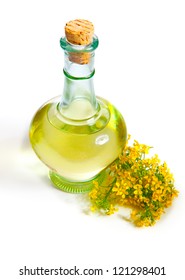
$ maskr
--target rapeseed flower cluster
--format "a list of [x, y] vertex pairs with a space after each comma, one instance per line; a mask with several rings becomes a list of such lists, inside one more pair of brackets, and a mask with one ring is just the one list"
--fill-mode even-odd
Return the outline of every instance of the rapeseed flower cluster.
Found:
[[89, 194], [92, 206], [91, 207], [91, 211], [97, 211], [110, 215], [119, 209], [120, 206], [125, 206], [131, 208], [130, 221], [133, 222], [137, 227], [154, 225], [157, 220], [159, 220], [165, 209], [171, 205], [174, 198], [178, 195], [178, 191], [174, 188], [174, 179], [166, 163], [167, 162], [161, 163], [157, 155], [150, 157], [147, 156], [151, 147], [143, 144], [140, 144], [135, 140], [132, 146], [127, 145], [118, 158], [105, 172], [106, 175], [104, 180], [101, 184], [94, 180], [94, 186], [92, 190]]

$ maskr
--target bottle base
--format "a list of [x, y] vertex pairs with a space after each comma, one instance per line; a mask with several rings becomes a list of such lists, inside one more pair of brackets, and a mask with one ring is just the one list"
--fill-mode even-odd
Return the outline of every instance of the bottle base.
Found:
[[93, 187], [93, 181], [97, 181], [100, 185], [102, 183], [105, 178], [106, 174], [105, 170], [104, 170], [97, 175], [97, 176], [92, 179], [88, 181], [82, 182], [72, 182], [68, 181], [64, 178], [56, 173], [52, 171], [49, 171], [49, 175], [50, 179], [55, 187], [65, 192], [72, 193], [85, 193], [91, 191], [91, 190]]

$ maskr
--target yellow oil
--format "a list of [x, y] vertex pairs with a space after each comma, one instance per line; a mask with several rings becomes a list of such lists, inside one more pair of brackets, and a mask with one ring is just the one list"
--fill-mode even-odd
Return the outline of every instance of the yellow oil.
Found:
[[93, 113], [89, 104], [84, 104], [84, 100], [74, 103], [61, 114], [59, 108], [59, 99], [53, 99], [41, 107], [35, 115], [31, 124], [30, 133], [30, 140], [33, 148], [39, 158], [56, 174], [57, 174], [69, 182], [83, 182], [91, 180], [116, 159], [124, 146], [126, 141], [127, 135], [125, 122], [121, 114], [117, 111], [115, 107], [102, 98], [98, 98], [99, 110], [92, 116]]

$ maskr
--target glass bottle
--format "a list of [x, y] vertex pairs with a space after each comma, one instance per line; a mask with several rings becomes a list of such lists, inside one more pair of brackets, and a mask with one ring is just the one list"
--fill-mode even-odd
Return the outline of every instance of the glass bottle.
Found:
[[56, 97], [45, 103], [36, 113], [31, 123], [30, 130], [30, 141], [35, 152], [41, 161], [50, 168], [49, 176], [54, 185], [58, 188], [64, 191], [76, 193], [82, 193], [91, 190], [94, 181], [102, 182], [105, 176], [105, 169], [118, 157], [126, 142], [127, 134], [125, 122], [119, 111], [110, 103], [101, 97], [97, 97], [94, 90], [93, 79], [95, 73], [94, 66], [94, 55], [95, 50], [98, 46], [98, 39], [96, 35], [93, 35], [91, 44], [85, 45], [78, 45], [69, 43], [66, 37], [61, 38], [60, 45], [64, 51], [64, 86], [62, 96]]

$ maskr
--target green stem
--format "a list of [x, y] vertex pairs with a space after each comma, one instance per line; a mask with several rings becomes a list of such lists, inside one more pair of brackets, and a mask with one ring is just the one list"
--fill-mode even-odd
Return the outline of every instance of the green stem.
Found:
[[103, 200], [103, 203], [106, 202], [107, 199], [110, 194], [117, 179], [115, 177], [114, 179], [109, 190], [105, 196]]

